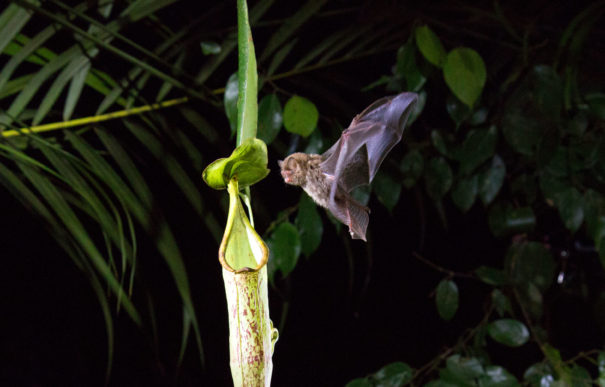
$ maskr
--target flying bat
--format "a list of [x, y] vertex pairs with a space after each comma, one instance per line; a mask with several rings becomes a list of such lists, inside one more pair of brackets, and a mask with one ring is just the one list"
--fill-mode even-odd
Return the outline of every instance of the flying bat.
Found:
[[354, 118], [348, 128], [343, 131], [339, 140], [323, 154], [293, 153], [278, 163], [281, 169], [281, 174], [287, 184], [301, 186], [317, 204], [327, 209], [340, 221], [348, 226], [352, 238], [366, 240], [366, 231], [369, 220], [369, 208], [356, 201], [351, 195], [352, 190], [362, 185], [370, 184], [384, 159], [392, 148], [401, 140], [406, 122], [417, 101], [417, 93], [405, 92], [394, 96], [381, 98], [373, 103]]

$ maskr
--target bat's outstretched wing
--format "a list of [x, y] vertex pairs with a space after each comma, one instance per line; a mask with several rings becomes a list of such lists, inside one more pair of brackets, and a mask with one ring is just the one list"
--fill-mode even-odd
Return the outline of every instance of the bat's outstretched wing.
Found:
[[[348, 194], [356, 187], [370, 183], [388, 153], [401, 139], [406, 122], [417, 100], [417, 94], [405, 92], [395, 96], [379, 99], [354, 118], [348, 128], [344, 130], [339, 140], [328, 150], [322, 155], [323, 161], [321, 165], [322, 172], [332, 177], [333, 181], [330, 191], [330, 209], [335, 216], [348, 225], [354, 238], [365, 239], [365, 231], [368, 217], [366, 208], [353, 200]], [[354, 207], [346, 205], [343, 209], [343, 201]]]

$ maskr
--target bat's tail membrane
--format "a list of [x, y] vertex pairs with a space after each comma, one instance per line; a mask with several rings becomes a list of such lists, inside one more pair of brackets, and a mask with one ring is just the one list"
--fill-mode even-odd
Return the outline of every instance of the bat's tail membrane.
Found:
[[366, 233], [369, 222], [369, 208], [358, 202], [342, 190], [339, 195], [333, 199], [334, 201], [330, 208], [331, 212], [337, 219], [348, 226], [350, 234], [353, 239], [360, 239], [366, 241]]
[[349, 223], [349, 231], [353, 239], [360, 239], [366, 242], [366, 232], [369, 221], [369, 212], [368, 208], [362, 205], [354, 200], [352, 200], [347, 203], [348, 204], [346, 208], [348, 213]]

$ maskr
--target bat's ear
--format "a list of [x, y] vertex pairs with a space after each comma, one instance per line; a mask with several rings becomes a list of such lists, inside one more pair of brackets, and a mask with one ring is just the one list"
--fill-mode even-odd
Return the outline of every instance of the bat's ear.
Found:
[[283, 165], [283, 160], [278, 160], [278, 165], [281, 169]]

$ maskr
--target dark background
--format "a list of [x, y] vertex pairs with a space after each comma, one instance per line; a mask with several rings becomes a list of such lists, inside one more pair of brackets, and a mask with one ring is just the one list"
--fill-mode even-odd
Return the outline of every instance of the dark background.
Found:
[[[413, 251], [441, 266], [464, 274], [481, 265], [499, 265], [509, 243], [492, 237], [488, 229], [484, 209], [477, 203], [466, 216], [447, 204], [448, 228], [443, 228], [429, 199], [420, 200], [416, 190], [404, 190], [392, 215], [372, 197], [368, 244], [358, 241], [344, 242], [321, 210], [325, 230], [321, 246], [309, 259], [301, 258], [293, 274], [277, 281], [279, 291], [270, 288], [271, 318], [277, 327], [287, 319], [275, 348], [273, 379], [274, 386], [335, 386], [374, 372], [389, 362], [402, 361], [419, 368], [447, 348], [453, 346], [460, 335], [481, 320], [490, 288], [474, 279], [457, 279], [460, 289], [460, 308], [451, 322], [442, 321], [435, 310], [433, 290], [445, 275], [413, 257]], [[0, 384], [10, 386], [103, 386], [108, 342], [100, 307], [87, 281], [56, 243], [40, 220], [29, 213], [6, 190], [0, 190], [3, 206], [1, 295], [0, 300]], [[178, 191], [170, 186], [153, 160], [139, 159], [147, 176], [153, 176], [152, 187], [174, 229], [185, 259], [203, 339], [205, 365], [202, 369], [194, 343], [191, 339], [182, 368], [175, 367], [181, 338], [181, 303], [165, 264], [142, 234], [139, 257], [141, 280], [155, 299], [158, 335], [156, 343], [149, 325], [139, 330], [124, 313], [117, 313], [113, 370], [109, 384], [117, 386], [153, 385], [230, 386], [227, 313], [221, 271], [217, 256], [218, 245], [184, 202]], [[357, 91], [390, 71], [395, 61], [395, 48], [382, 54], [323, 69], [313, 74], [295, 77], [280, 86], [300, 94], [313, 93], [320, 112], [320, 127], [327, 128], [337, 120], [341, 125], [383, 93], [380, 89], [361, 94]], [[579, 299], [555, 290], [556, 310], [551, 311], [551, 340], [567, 354], [603, 342], [603, 332], [590, 318], [590, 313]], [[276, 169], [278, 156], [269, 152], [271, 175], [251, 189], [254, 198], [263, 198], [257, 212], [257, 229], [266, 230], [276, 213], [296, 203], [301, 191], [282, 183]], [[531, 343], [517, 349], [504, 349], [491, 341], [488, 345], [494, 359], [520, 378], [529, 361], [540, 356], [537, 347]], [[525, 2], [515, 2], [521, 18], [541, 9], [550, 13], [549, 23], [567, 23], [581, 5], [572, 6], [536, 1], [525, 7]], [[418, 136], [431, 127], [451, 125], [445, 109], [429, 107], [413, 129]], [[338, 24], [362, 23], [374, 13], [388, 13], [393, 2], [359, 2], [364, 8], [350, 19], [338, 19]], [[206, 163], [228, 154], [233, 145], [226, 134], [221, 150], [200, 143]], [[160, 15], [177, 23], [186, 14], [183, 9], [204, 7], [200, 2], [182, 2]], [[218, 127], [228, 127], [223, 113], [200, 103], [199, 111]], [[311, 45], [322, 39], [324, 28], [339, 28], [339, 24], [324, 26], [319, 23], [304, 30]], [[213, 23], [235, 24], [235, 7], [224, 6]], [[594, 255], [576, 254], [571, 265], [589, 267], [598, 263]], [[198, 179], [204, 198], [212, 197], [224, 204], [224, 193], [212, 192]], [[289, 13], [284, 2], [273, 8], [266, 19], [283, 17]], [[555, 250], [572, 246], [574, 241], [563, 238], [549, 241]], [[256, 47], [263, 47], [266, 31], [253, 28]], [[547, 235], [559, 219], [538, 226], [537, 234]], [[222, 87], [230, 72], [214, 76], [211, 87]], [[408, 3], [409, 15], [399, 16], [398, 24], [414, 18], [414, 4]], [[222, 223], [226, 220], [226, 213], [217, 207], [211, 209]], [[145, 305], [144, 294], [135, 292], [135, 303]], [[406, 145], [399, 144], [391, 153], [402, 155]], [[352, 262], [347, 259], [346, 244], [352, 249]], [[190, 170], [191, 176], [199, 176], [200, 170]], [[279, 137], [286, 143], [289, 136], [283, 133]], [[343, 99], [336, 106], [333, 95]], [[466, 43], [481, 52], [481, 47]], [[118, 123], [106, 126], [120, 128]]]

